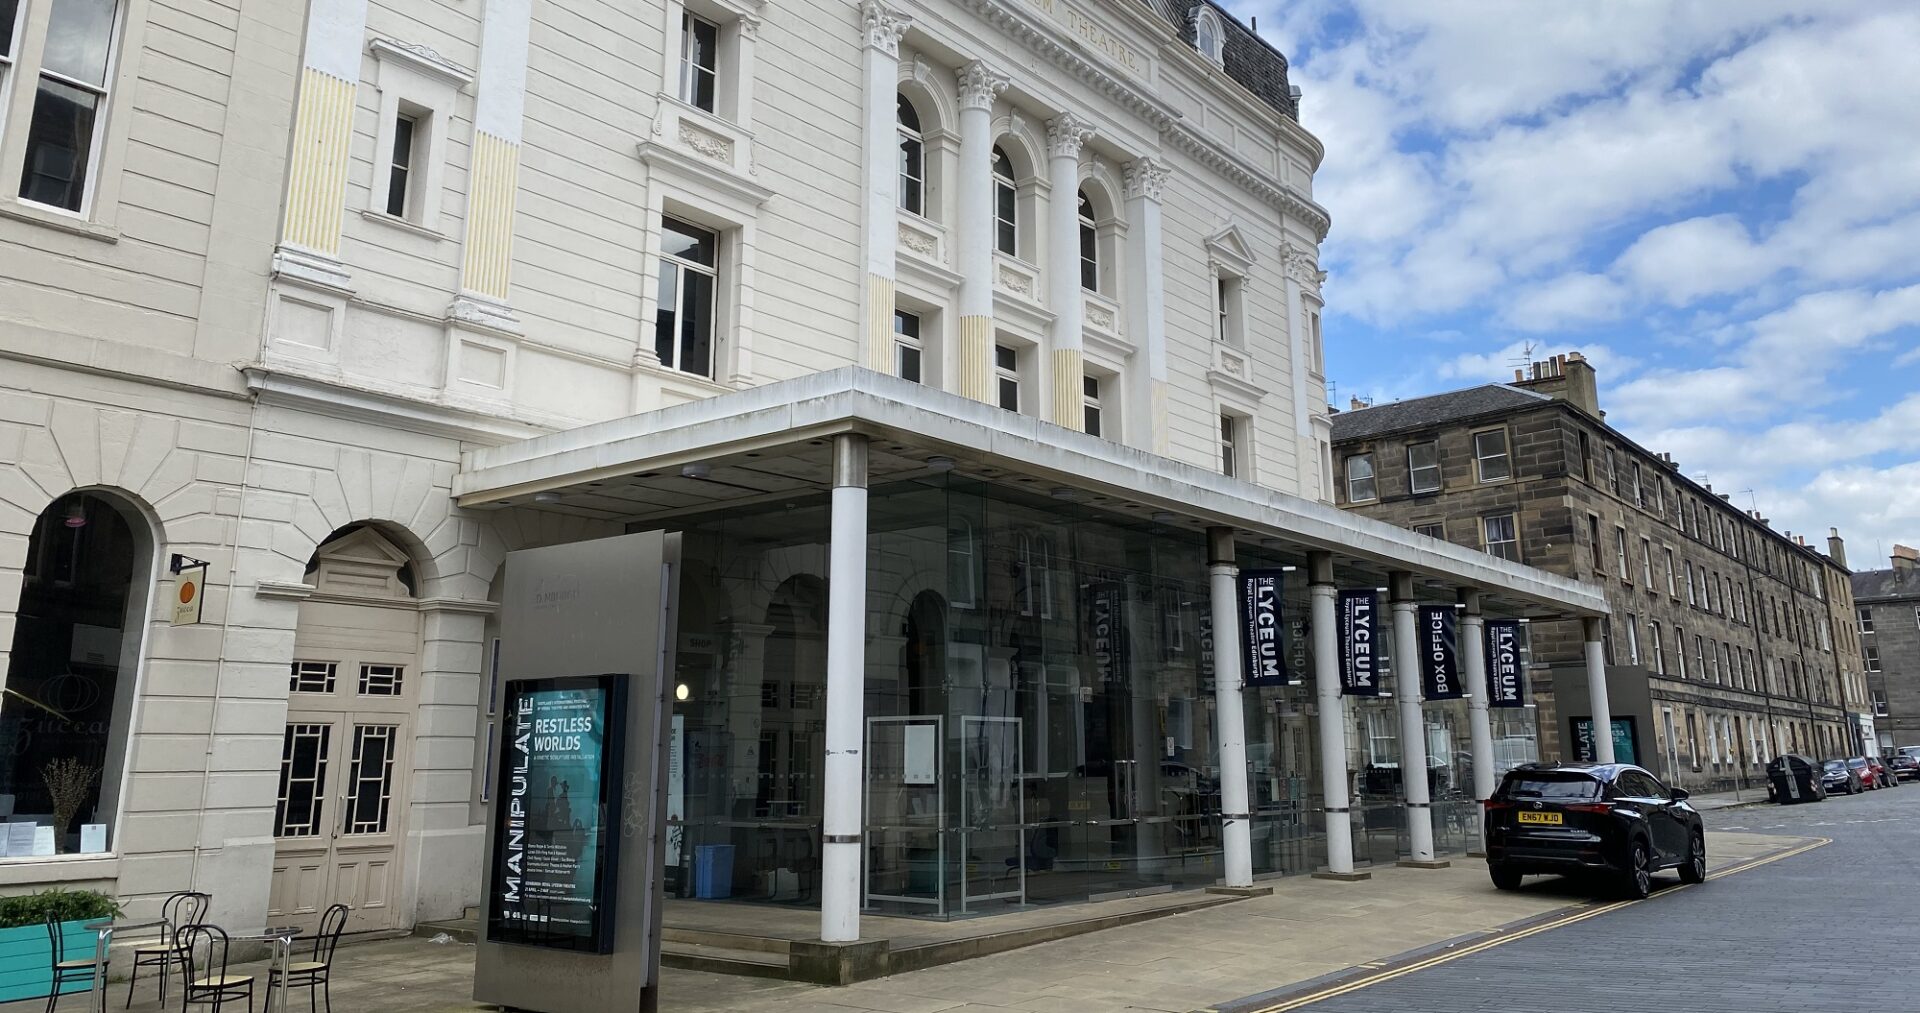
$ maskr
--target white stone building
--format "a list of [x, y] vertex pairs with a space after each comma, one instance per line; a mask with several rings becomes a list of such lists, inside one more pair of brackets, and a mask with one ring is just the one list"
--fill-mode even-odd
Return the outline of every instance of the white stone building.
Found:
[[[1233, 528], [1320, 583], [1419, 572], [1423, 594], [1484, 590], [1490, 613], [1597, 615], [1600, 597], [1565, 581], [1338, 513], [1330, 499], [1316, 248], [1330, 224], [1311, 196], [1321, 145], [1298, 121], [1282, 58], [1209, 3], [1192, 0], [743, 0], [244, 3], [238, 11], [159, 0], [20, 0], [0, 7], [0, 268], [0, 650], [0, 739], [16, 742], [0, 795], [13, 820], [50, 819], [39, 762], [65, 750], [99, 768], [97, 786], [47, 855], [0, 858], [0, 891], [57, 883], [105, 887], [141, 910], [189, 884], [210, 889], [225, 920], [308, 919], [335, 899], [353, 904], [356, 929], [398, 928], [480, 902], [490, 601], [508, 550], [606, 535], [831, 483], [796, 450], [789, 486], [725, 486], [703, 469], [766, 412], [786, 412], [793, 434], [896, 439], [892, 468], [954, 468], [989, 484], [1043, 480], [1064, 500], [1129, 508], [1185, 538], [1203, 597], [1202, 530]], [[653, 439], [626, 493], [551, 455]], [[173, 626], [174, 555], [208, 563], [202, 623]], [[1224, 666], [1218, 699], [1160, 695], [1155, 726], [1241, 704]], [[1231, 881], [1246, 863], [1213, 802], [1210, 837]], [[1317, 805], [1346, 817], [1344, 768], [1310, 779]], [[780, 565], [824, 576], [824, 533]], [[816, 433], [792, 414], [811, 399], [845, 412]], [[808, 889], [830, 909], [851, 888], [828, 870]], [[1307, 740], [1262, 762], [1319, 770]], [[1234, 806], [1235, 764], [1197, 758]], [[821, 851], [817, 782], [802, 830]], [[81, 853], [85, 825], [105, 825], [104, 851]], [[899, 649], [870, 628], [868, 658]]]

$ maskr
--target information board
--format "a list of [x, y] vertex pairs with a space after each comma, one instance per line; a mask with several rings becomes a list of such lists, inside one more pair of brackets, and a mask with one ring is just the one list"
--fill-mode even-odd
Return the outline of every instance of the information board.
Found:
[[612, 917], [616, 892], [626, 703], [626, 675], [606, 675], [508, 681], [503, 702], [504, 735], [494, 813], [489, 939], [498, 942], [598, 953], [613, 951]]

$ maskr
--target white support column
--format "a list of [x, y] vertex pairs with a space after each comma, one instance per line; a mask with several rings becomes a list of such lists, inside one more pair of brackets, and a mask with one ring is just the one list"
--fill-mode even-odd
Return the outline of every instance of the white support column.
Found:
[[1208, 529], [1209, 567], [1214, 646], [1216, 732], [1219, 752], [1225, 887], [1246, 888], [1252, 887], [1252, 861], [1242, 689], [1243, 683], [1242, 660], [1244, 656], [1240, 632], [1234, 536], [1231, 528], [1217, 527]]
[[1049, 180], [1047, 264], [1049, 309], [1055, 314], [1049, 334], [1052, 393], [1048, 407], [1050, 421], [1077, 431], [1084, 428], [1083, 302], [1080, 272], [1079, 218], [1078, 214], [1079, 158], [1082, 145], [1094, 135], [1094, 128], [1082, 118], [1068, 112], [1048, 121]]
[[993, 379], [993, 307], [994, 275], [992, 149], [992, 109], [997, 96], [1009, 80], [977, 60], [964, 67], [959, 76], [959, 112], [960, 157], [955, 183], [957, 189], [956, 266], [961, 277], [956, 334], [956, 375], [954, 392], [990, 404], [995, 403]]
[[821, 939], [829, 943], [858, 941], [861, 898], [863, 767], [868, 477], [867, 438], [856, 433], [835, 436], [828, 582], [827, 681], [822, 848]]
[[1130, 374], [1131, 405], [1144, 407], [1145, 425], [1126, 429], [1130, 435], [1138, 428], [1151, 428], [1145, 440], [1129, 440], [1157, 454], [1166, 455], [1169, 444], [1167, 416], [1167, 362], [1165, 328], [1164, 247], [1162, 232], [1162, 194], [1172, 169], [1154, 159], [1137, 159], [1125, 165], [1124, 178], [1128, 225], [1124, 299], [1125, 327], [1136, 336], [1145, 368], [1137, 359]]
[[1370, 877], [1370, 873], [1354, 873], [1347, 756], [1345, 710], [1340, 677], [1336, 622], [1336, 590], [1331, 553], [1315, 552], [1309, 554], [1312, 643], [1317, 702], [1327, 850], [1326, 878], [1361, 879]]
[[1595, 758], [1602, 763], [1616, 763], [1613, 741], [1609, 698], [1606, 680], [1606, 667], [1602, 620], [1598, 618], [1584, 618], [1583, 625], [1592, 728], [1595, 741]]
[[1401, 721], [1400, 766], [1405, 796], [1410, 856], [1405, 863], [1417, 866], [1435, 865], [1424, 719], [1421, 706], [1421, 682], [1413, 575], [1406, 572], [1393, 572], [1389, 578], [1394, 631], [1393, 671], [1398, 708]]
[[899, 41], [913, 21], [880, 0], [866, 0], [861, 8], [866, 41], [863, 48], [865, 141], [864, 218], [866, 337], [866, 366], [877, 371], [891, 374], [896, 277], [899, 133], [896, 126], [898, 81]]
[[[1468, 694], [1470, 742], [1474, 799], [1481, 806], [1494, 793], [1496, 786], [1492, 733], [1489, 708], [1491, 695], [1486, 672], [1486, 640], [1480, 592], [1463, 588], [1458, 594], [1464, 607], [1459, 626], [1459, 637], [1463, 663], [1462, 676]], [[1485, 845], [1484, 835], [1483, 808], [1479, 808], [1474, 815], [1482, 830], [1480, 845], [1483, 854]]]

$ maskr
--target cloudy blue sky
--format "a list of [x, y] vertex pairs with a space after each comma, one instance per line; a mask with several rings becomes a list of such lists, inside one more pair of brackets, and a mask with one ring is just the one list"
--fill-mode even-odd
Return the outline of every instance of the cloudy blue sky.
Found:
[[1329, 374], [1343, 403], [1350, 393], [1387, 400], [1508, 377], [1525, 342], [1540, 356], [1579, 349], [1597, 363], [1608, 420], [1650, 448], [1672, 452], [1685, 470], [1798, 534], [1843, 530], [1854, 567], [1882, 566], [1893, 542], [1920, 543], [1920, 3], [1746, 0], [1565, 2], [1389, 0], [1228, 0], [1289, 56], [1304, 97], [1302, 120], [1328, 147], [1315, 192], [1335, 221], [1325, 249]]

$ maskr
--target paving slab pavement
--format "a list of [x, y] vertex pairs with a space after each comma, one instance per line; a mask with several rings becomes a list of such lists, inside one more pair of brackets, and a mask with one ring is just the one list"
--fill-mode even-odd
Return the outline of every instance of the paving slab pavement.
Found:
[[[1480, 860], [1455, 858], [1450, 869], [1376, 868], [1370, 882], [1346, 883], [1297, 877], [1271, 881], [1273, 895], [839, 988], [674, 969], [662, 970], [662, 1010], [674, 1013], [1070, 1013], [1138, 1010], [1185, 1013], [1293, 986], [1364, 965], [1594, 903], [1578, 886], [1553, 878], [1531, 880], [1518, 892], [1494, 891]], [[471, 1002], [473, 946], [408, 938], [343, 945], [338, 951], [333, 1000], [338, 1013], [445, 1013], [489, 1008]], [[1755, 860], [1803, 845], [1808, 838], [1710, 832], [1709, 853], [1715, 868]], [[151, 986], [143, 979], [134, 1010], [158, 1013]], [[44, 1000], [0, 1005], [0, 1013], [38, 1013]], [[123, 1008], [125, 985], [111, 986], [112, 1008]], [[78, 996], [64, 999], [62, 1009], [85, 1009]], [[264, 964], [236, 969], [264, 976]], [[296, 994], [292, 1009], [305, 1009], [307, 997]]]

